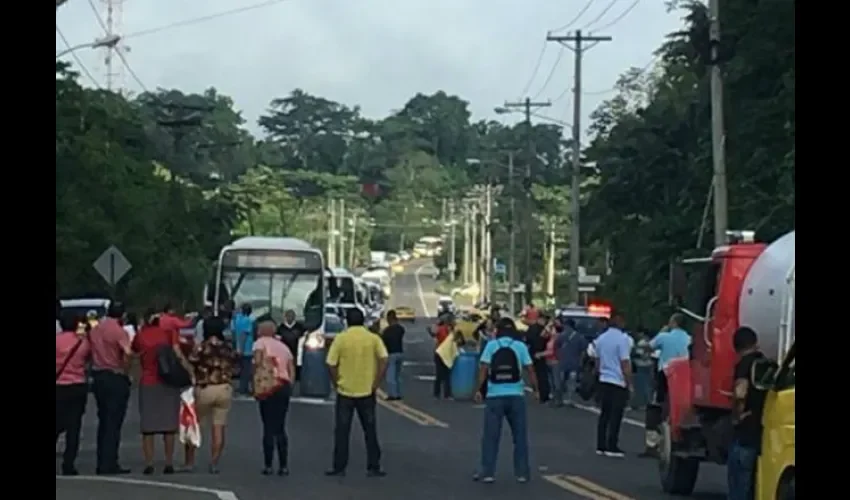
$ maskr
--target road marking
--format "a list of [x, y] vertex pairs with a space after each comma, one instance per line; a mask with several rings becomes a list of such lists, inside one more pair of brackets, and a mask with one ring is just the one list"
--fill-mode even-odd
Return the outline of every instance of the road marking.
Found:
[[412, 407], [400, 401], [387, 401], [387, 395], [381, 388], [376, 391], [378, 405], [383, 407], [422, 426], [432, 427], [449, 428], [448, 424], [430, 415]]
[[630, 497], [621, 494], [617, 492], [604, 487], [580, 476], [569, 475], [567, 476], [562, 476], [565, 480], [579, 485], [594, 492], [605, 496], [611, 500], [635, 500]]
[[432, 362], [428, 362], [408, 361], [404, 361], [402, 366], [409, 367], [421, 367], [426, 366], [430, 367], [434, 365], [434, 363]]
[[412, 345], [426, 343], [424, 342], [428, 339], [420, 338], [406, 338], [402, 341], [404, 345]]
[[[590, 406], [577, 403], [573, 403], [572, 407], [588, 412], [599, 415], [600, 411], [597, 407]], [[629, 425], [641, 428], [645, 428], [645, 423], [635, 419], [624, 417], [622, 422]], [[533, 388], [526, 386], [524, 390], [528, 393], [533, 393]]]
[[543, 475], [543, 479], [561, 488], [584, 498], [592, 500], [613, 500], [609, 498], [598, 494], [593, 491], [583, 488], [578, 485], [565, 480], [563, 476], [559, 475]]
[[[329, 399], [310, 397], [305, 397], [295, 396], [290, 398], [290, 403], [310, 405], [325, 406], [334, 404], [333, 400]], [[257, 400], [251, 396], [240, 395], [232, 397], [232, 402], [249, 403], [256, 402]]]
[[424, 268], [430, 266], [430, 264], [425, 264], [416, 269], [414, 273], [414, 277], [417, 289], [417, 293], [419, 297], [421, 303], [423, 315], [427, 318], [431, 317], [430, 313], [428, 309], [420, 279], [420, 274]]
[[432, 382], [436, 380], [436, 376], [434, 375], [420, 375], [416, 376], [416, 379], [421, 381]]
[[63, 476], [57, 475], [56, 480], [75, 481], [86, 481], [103, 482], [132, 485], [156, 487], [215, 495], [220, 500], [240, 500], [233, 491], [221, 490], [203, 487], [182, 484], [123, 478], [96, 476]]

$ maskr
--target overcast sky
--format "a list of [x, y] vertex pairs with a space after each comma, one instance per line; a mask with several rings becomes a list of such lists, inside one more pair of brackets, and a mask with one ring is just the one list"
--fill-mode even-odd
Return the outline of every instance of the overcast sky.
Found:
[[[127, 61], [146, 88], [178, 88], [185, 92], [197, 92], [211, 86], [232, 97], [254, 133], [258, 131], [256, 121], [272, 98], [284, 96], [296, 88], [350, 105], [359, 105], [367, 117], [380, 117], [400, 107], [417, 92], [430, 93], [440, 90], [466, 98], [475, 118], [496, 118], [493, 107], [521, 97], [533, 73], [547, 33], [570, 22], [589, 0], [284, 0], [276, 3], [250, 0], [123, 0], [123, 14], [116, 31], [126, 35]], [[666, 13], [663, 0], [605, 0], [592, 0], [591, 6], [570, 29], [599, 30], [632, 8], [621, 20], [598, 34], [612, 35], [614, 40], [593, 48], [584, 58], [584, 118], [607, 96], [618, 75], [630, 67], [645, 67], [665, 35], [683, 24], [678, 13]], [[527, 93], [538, 100], [553, 100], [552, 107], [539, 112], [560, 120], [572, 120], [572, 95], [573, 63], [573, 53], [565, 50], [548, 85], [544, 85], [561, 48], [549, 42], [542, 63]], [[71, 0], [57, 12], [57, 25], [72, 45], [88, 42], [104, 34], [88, 0]], [[136, 37], [132, 34], [257, 3], [272, 4], [251, 10]], [[75, 52], [102, 86], [106, 81], [102, 50], [83, 49]], [[121, 81], [126, 89], [137, 93], [142, 87], [125, 71]], [[106, 1], [91, 0], [105, 21]], [[57, 35], [56, 52], [65, 47]], [[498, 118], [514, 122], [520, 115]]]

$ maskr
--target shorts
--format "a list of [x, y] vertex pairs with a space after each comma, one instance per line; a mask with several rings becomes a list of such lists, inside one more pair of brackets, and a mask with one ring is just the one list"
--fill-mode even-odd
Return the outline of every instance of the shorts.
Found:
[[228, 416], [232, 403], [232, 395], [233, 387], [229, 384], [220, 384], [201, 387], [196, 390], [196, 412], [200, 423], [203, 422], [207, 417], [211, 417], [213, 425], [220, 426], [226, 425]]

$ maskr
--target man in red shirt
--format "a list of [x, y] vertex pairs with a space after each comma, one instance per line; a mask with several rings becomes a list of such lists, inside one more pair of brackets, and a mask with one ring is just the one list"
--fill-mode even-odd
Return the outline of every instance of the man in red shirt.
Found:
[[107, 315], [89, 334], [92, 357], [93, 390], [97, 407], [98, 420], [97, 439], [97, 474], [109, 475], [130, 473], [129, 469], [120, 467], [118, 458], [121, 436], [121, 431], [126, 414], [130, 390], [130, 380], [127, 374], [127, 368], [131, 353], [129, 336], [119, 321], [124, 316], [124, 306], [119, 302], [112, 302], [108, 308]]
[[[433, 388], [433, 393], [435, 398], [440, 398], [442, 388], [442, 397], [446, 399], [451, 399], [452, 395], [450, 383], [450, 375], [451, 371], [435, 351], [434, 356], [435, 369], [436, 373]], [[449, 316], [444, 316], [439, 319], [437, 324], [432, 329], [432, 336], [434, 336], [436, 342], [435, 349], [439, 347], [446, 338], [452, 333], [454, 326], [453, 320]]]

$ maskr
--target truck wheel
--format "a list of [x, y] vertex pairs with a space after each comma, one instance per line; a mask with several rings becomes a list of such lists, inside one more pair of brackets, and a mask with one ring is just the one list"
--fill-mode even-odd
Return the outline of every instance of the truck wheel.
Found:
[[783, 480], [781, 484], [777, 493], [777, 500], [795, 500], [795, 478], [792, 474], [790, 477]]
[[696, 459], [678, 457], [673, 454], [673, 445], [669, 420], [664, 420], [659, 430], [660, 436], [659, 449], [659, 471], [663, 491], [668, 494], [690, 496], [694, 489], [698, 475], [700, 462]]

